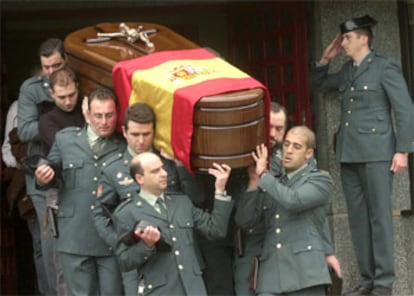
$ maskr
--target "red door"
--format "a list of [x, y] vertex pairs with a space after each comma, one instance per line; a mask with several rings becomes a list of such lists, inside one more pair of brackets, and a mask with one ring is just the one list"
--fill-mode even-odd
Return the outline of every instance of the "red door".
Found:
[[229, 14], [229, 50], [231, 62], [267, 86], [270, 92], [271, 100], [278, 102], [288, 108], [290, 125], [305, 124], [312, 127], [311, 117], [308, 75], [307, 38], [306, 29], [306, 3], [288, 2], [278, 2], [267, 2], [238, 4], [231, 7]]

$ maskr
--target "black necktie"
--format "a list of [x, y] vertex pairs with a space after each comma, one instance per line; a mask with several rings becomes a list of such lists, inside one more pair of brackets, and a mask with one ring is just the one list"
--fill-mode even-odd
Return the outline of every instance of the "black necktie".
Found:
[[358, 66], [357, 65], [353, 65], [352, 70], [352, 77], [354, 77], [356, 72], [357, 72]]
[[163, 199], [160, 197], [158, 197], [156, 203], [158, 206], [158, 210], [159, 208], [160, 213], [163, 217], [167, 218], [167, 213], [166, 206]]
[[105, 143], [105, 139], [100, 137], [95, 141], [95, 143], [92, 148], [92, 149], [94, 153], [94, 154], [99, 155], [100, 155], [104, 147]]
[[280, 183], [284, 185], [287, 185], [288, 181], [289, 180], [287, 175], [286, 174], [282, 175], [279, 179]]

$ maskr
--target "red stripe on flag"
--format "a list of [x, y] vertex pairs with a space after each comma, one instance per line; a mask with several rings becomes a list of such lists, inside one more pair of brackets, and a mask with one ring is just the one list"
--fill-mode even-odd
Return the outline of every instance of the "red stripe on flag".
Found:
[[265, 104], [266, 130], [268, 129], [270, 106], [270, 102], [268, 90], [260, 82], [250, 77], [245, 78], [224, 78], [205, 81], [195, 85], [178, 89], [174, 94], [174, 98], [172, 120], [172, 129], [171, 142], [176, 158], [182, 161], [189, 172], [192, 172], [190, 157], [191, 151], [191, 145], [193, 130], [193, 113], [194, 107], [199, 100], [204, 97], [226, 93], [232, 91], [237, 91], [258, 88], [263, 89], [265, 96], [264, 100]]
[[166, 51], [156, 52], [148, 55], [129, 60], [119, 62], [113, 67], [112, 74], [114, 89], [119, 101], [120, 109], [120, 113], [118, 119], [118, 129], [120, 130], [123, 123], [125, 110], [129, 105], [129, 101], [132, 89], [132, 77], [135, 71], [149, 69], [168, 61], [177, 60], [205, 59], [216, 58], [217, 56], [203, 48], [197, 48], [197, 49]]

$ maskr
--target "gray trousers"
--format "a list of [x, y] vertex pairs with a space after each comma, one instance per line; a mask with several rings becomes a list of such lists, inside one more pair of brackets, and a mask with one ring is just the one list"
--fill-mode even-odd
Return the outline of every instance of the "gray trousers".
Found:
[[392, 205], [391, 201], [393, 174], [390, 170], [391, 161], [384, 161], [378, 162], [341, 164], [341, 178], [347, 205], [350, 230], [354, 248], [357, 259], [363, 286], [370, 287], [381, 286], [391, 288], [395, 279], [394, 262], [393, 235]]
[[32, 239], [33, 255], [34, 264], [36, 273], [37, 288], [40, 294], [47, 294], [48, 290], [48, 285], [42, 252], [41, 236], [41, 232], [39, 223], [37, 218], [27, 221], [27, 225]]
[[41, 250], [43, 259], [43, 263], [46, 276], [45, 280], [47, 289], [43, 294], [50, 295], [67, 295], [66, 286], [64, 282], [62, 269], [59, 260], [58, 254], [55, 250], [56, 239], [51, 236], [50, 232], [49, 227], [45, 228], [46, 206], [45, 196], [38, 194], [30, 194], [36, 211], [38, 223], [39, 231], [39, 238], [41, 241]]

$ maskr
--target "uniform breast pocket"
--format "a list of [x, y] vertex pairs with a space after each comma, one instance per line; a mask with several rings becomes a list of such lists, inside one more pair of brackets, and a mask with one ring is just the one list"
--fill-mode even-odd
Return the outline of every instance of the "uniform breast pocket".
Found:
[[360, 125], [358, 128], [358, 132], [361, 134], [383, 134], [389, 132], [389, 129], [392, 128], [391, 120], [389, 116], [388, 116], [384, 113], [378, 113], [372, 112], [371, 114], [366, 116], [362, 121], [361, 119]]
[[80, 170], [82, 169], [84, 164], [82, 160], [75, 160], [71, 161], [67, 161], [63, 162], [62, 171], [64, 182], [66, 188], [74, 188], [76, 184], [77, 175], [78, 175]]
[[185, 243], [188, 244], [192, 244], [193, 242], [193, 231], [194, 225], [193, 221], [192, 221], [188, 219], [179, 219], [181, 220], [177, 221], [177, 224], [180, 230], [183, 234], [183, 240], [185, 236]]

